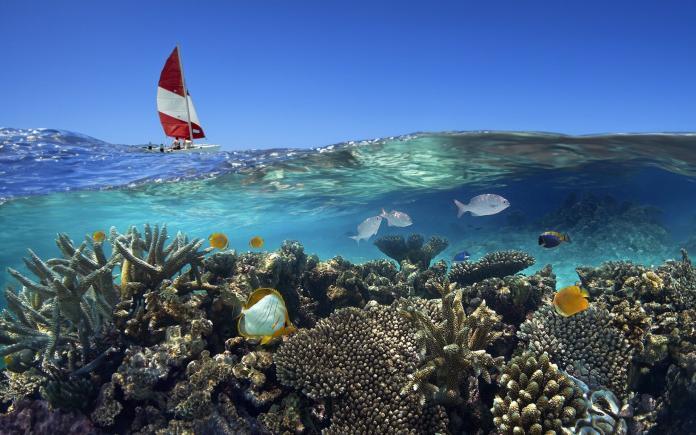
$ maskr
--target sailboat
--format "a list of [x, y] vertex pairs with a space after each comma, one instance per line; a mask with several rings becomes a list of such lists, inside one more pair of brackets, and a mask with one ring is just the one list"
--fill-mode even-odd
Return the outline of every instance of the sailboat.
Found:
[[149, 146], [145, 149], [154, 152], [208, 152], [220, 150], [220, 145], [206, 144], [196, 144], [192, 140], [204, 138], [205, 136], [186, 85], [179, 47], [177, 44], [165, 63], [160, 76], [157, 92], [157, 107], [160, 119], [165, 135], [175, 139], [175, 144], [171, 147], [157, 147]]

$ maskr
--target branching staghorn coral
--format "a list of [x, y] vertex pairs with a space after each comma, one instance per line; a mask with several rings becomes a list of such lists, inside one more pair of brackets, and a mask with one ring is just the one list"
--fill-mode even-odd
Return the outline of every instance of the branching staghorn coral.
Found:
[[429, 398], [437, 403], [450, 404], [459, 404], [463, 399], [461, 389], [463, 385], [469, 378], [481, 376], [487, 383], [491, 383], [491, 372], [502, 364], [503, 357], [495, 358], [486, 352], [486, 348], [501, 335], [493, 329], [501, 319], [494, 311], [487, 308], [485, 301], [471, 314], [467, 316], [462, 305], [462, 293], [458, 291], [451, 292], [448, 283], [441, 287], [442, 299], [442, 322], [434, 323], [427, 314], [406, 303], [401, 313], [418, 327], [417, 337], [425, 351], [423, 363], [417, 371], [409, 376], [409, 381], [402, 390], [402, 395], [410, 390], [421, 391]]
[[65, 344], [71, 347], [79, 347], [83, 365], [92, 349], [89, 338], [99, 332], [111, 319], [111, 311], [118, 298], [111, 275], [111, 270], [121, 260], [118, 254], [107, 260], [101, 242], [94, 242], [89, 238], [76, 248], [66, 234], [59, 234], [56, 243], [64, 257], [44, 261], [29, 249], [30, 257], [24, 259], [26, 267], [35, 275], [34, 280], [9, 267], [8, 272], [23, 286], [19, 294], [7, 288], [4, 295], [8, 306], [0, 315], [0, 344], [5, 345], [0, 350], [0, 356], [7, 356], [28, 349], [40, 355], [39, 359], [43, 364], [53, 362], [59, 346]]
[[152, 227], [148, 224], [144, 225], [144, 239], [135, 226], [130, 227], [125, 234], [120, 234], [113, 226], [110, 231], [110, 238], [115, 252], [119, 253], [124, 258], [121, 267], [121, 294], [123, 298], [142, 291], [148, 288], [156, 289], [163, 280], [169, 279], [189, 264], [197, 286], [203, 287], [200, 271], [205, 255], [214, 248], [209, 248], [199, 251], [204, 242], [201, 238], [189, 241], [187, 236], [179, 232], [171, 243], [165, 247], [167, 232], [166, 225]]

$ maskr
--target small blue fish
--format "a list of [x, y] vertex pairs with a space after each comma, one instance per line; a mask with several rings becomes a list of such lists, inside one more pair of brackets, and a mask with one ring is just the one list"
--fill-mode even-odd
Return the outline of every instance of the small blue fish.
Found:
[[462, 251], [458, 253], [453, 257], [453, 261], [459, 261], [459, 262], [463, 261], [467, 261], [470, 257], [471, 256], [469, 252], [467, 251]]

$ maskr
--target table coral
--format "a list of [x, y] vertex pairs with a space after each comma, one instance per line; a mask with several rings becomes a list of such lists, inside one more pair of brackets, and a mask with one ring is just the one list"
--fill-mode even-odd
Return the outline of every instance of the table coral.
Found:
[[521, 251], [510, 250], [506, 251], [500, 251], [487, 254], [477, 261], [472, 262], [468, 261], [460, 262], [453, 265], [449, 273], [449, 278], [450, 282], [459, 284], [463, 286], [470, 285], [488, 278], [494, 277], [501, 278], [513, 275], [534, 264], [535, 260], [533, 257]]
[[422, 270], [427, 269], [431, 261], [449, 245], [448, 240], [438, 236], [433, 236], [425, 243], [423, 236], [419, 234], [412, 234], [406, 239], [400, 235], [391, 235], [380, 237], [374, 241], [375, 246], [382, 252], [389, 257], [395, 260], [400, 266], [403, 261], [407, 261], [411, 264]]

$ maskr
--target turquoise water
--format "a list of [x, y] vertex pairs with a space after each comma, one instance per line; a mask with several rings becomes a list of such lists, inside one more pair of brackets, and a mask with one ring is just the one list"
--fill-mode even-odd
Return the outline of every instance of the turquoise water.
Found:
[[[0, 208], [0, 285], [8, 284], [7, 266], [22, 269], [22, 258], [30, 247], [42, 258], [56, 257], [55, 234], [66, 231], [74, 240], [115, 225], [121, 232], [131, 225], [166, 222], [171, 232], [180, 230], [196, 237], [206, 237], [212, 232], [226, 232], [232, 249], [248, 250], [248, 239], [258, 234], [267, 241], [264, 249], [275, 250], [284, 239], [301, 240], [306, 250], [323, 258], [340, 255], [356, 263], [384, 257], [371, 241], [357, 243], [349, 238], [364, 219], [378, 214], [382, 207], [407, 212], [415, 223], [407, 228], [390, 228], [383, 224], [378, 235], [419, 233], [447, 237], [451, 246], [437, 258], [449, 261], [456, 252], [466, 249], [475, 259], [491, 251], [516, 248], [536, 256], [536, 268], [551, 263], [559, 277], [559, 285], [576, 282], [575, 267], [622, 259], [653, 265], [679, 256], [679, 248], [696, 245], [696, 137], [689, 135], [613, 135], [581, 137], [531, 133], [460, 133], [418, 134], [396, 138], [343, 144], [315, 150], [281, 150], [184, 156], [145, 154], [132, 147], [113, 146], [84, 136], [55, 131], [40, 138], [43, 152], [52, 145], [56, 151], [37, 159], [35, 143], [26, 139], [32, 131], [5, 130], [4, 145], [0, 150], [2, 204]], [[508, 199], [512, 206], [495, 216], [457, 218], [453, 198], [464, 202], [481, 193], [496, 193]], [[574, 243], [545, 250], [537, 245], [538, 233], [548, 230], [569, 231]]]

